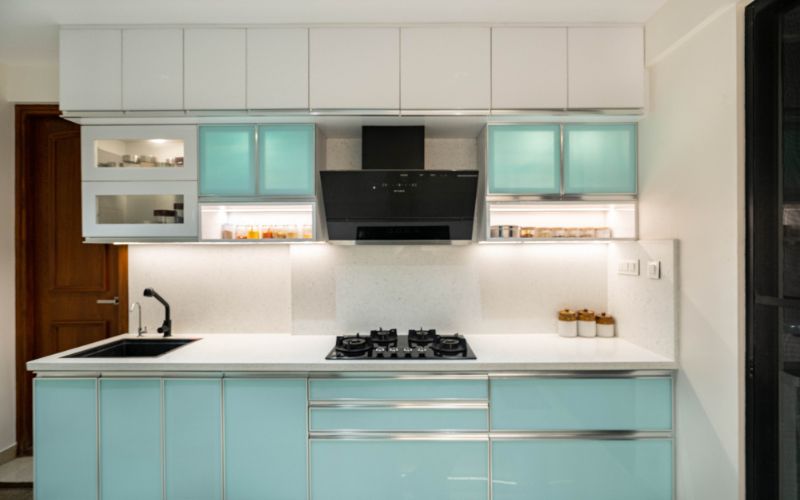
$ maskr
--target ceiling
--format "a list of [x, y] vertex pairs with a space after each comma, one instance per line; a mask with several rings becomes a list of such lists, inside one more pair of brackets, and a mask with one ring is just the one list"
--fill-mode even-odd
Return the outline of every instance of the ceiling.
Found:
[[19, 64], [37, 64], [55, 62], [57, 58], [57, 26], [64, 24], [178, 24], [387, 23], [408, 24], [423, 23], [545, 23], [644, 22], [668, 0], [134, 0], [0, 0], [0, 63]]

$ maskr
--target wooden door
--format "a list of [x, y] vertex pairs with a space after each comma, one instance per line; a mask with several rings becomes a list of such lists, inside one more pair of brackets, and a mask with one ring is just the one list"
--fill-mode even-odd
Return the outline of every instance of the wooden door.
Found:
[[[17, 297], [18, 449], [20, 453], [29, 453], [32, 447], [31, 428], [31, 375], [25, 371], [25, 363], [30, 360], [127, 332], [127, 247], [82, 243], [81, 225], [80, 127], [59, 117], [57, 106], [19, 105], [16, 109], [17, 155]], [[118, 304], [97, 301], [113, 301], [116, 296]]]

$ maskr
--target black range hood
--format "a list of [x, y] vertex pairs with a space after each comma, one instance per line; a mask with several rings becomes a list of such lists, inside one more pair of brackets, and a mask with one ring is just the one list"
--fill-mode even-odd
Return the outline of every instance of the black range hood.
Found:
[[478, 170], [424, 170], [424, 127], [364, 127], [362, 155], [363, 170], [341, 171], [329, 170], [320, 172], [328, 235], [328, 239], [333, 242], [366, 243], [396, 242], [401, 243], [445, 243], [470, 242], [472, 238], [478, 181]]

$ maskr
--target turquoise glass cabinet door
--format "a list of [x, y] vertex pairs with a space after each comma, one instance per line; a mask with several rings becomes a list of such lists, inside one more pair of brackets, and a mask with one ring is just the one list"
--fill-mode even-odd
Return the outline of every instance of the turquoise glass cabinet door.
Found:
[[484, 409], [439, 409], [397, 408], [386, 409], [382, 408], [311, 408], [309, 416], [311, 430], [327, 431], [338, 430], [418, 431], [442, 430], [447, 431], [488, 431], [488, 411]]
[[492, 444], [492, 464], [493, 500], [530, 500], [534, 499], [559, 500], [672, 500], [673, 471], [672, 441], [668, 439], [622, 440], [577, 440], [542, 439], [538, 440], [495, 440]]
[[632, 194], [637, 192], [637, 159], [636, 128], [635, 124], [574, 124], [564, 126], [565, 193], [570, 194]]
[[488, 441], [405, 441], [375, 440], [317, 440], [311, 439], [310, 459], [311, 500], [417, 500], [488, 500]]
[[580, 378], [522, 378], [492, 379], [491, 384], [491, 395], [492, 428], [496, 430], [561, 431], [580, 430], [670, 430], [672, 426], [672, 383], [670, 377], [660, 378], [614, 378], [602, 379]]
[[255, 129], [251, 126], [201, 126], [200, 131], [200, 153], [199, 157], [200, 167], [200, 196], [251, 196], [256, 194], [255, 139]]
[[489, 193], [496, 194], [558, 194], [560, 190], [560, 127], [556, 125], [509, 125], [509, 126], [489, 126], [489, 157], [488, 161], [489, 177]]
[[102, 500], [162, 500], [161, 422], [161, 381], [157, 379], [102, 379], [100, 383], [100, 480]]
[[38, 500], [94, 500], [98, 498], [97, 485], [96, 379], [35, 379], [34, 384], [34, 437], [35, 495]]
[[217, 500], [222, 498], [221, 380], [166, 379], [164, 383], [165, 480], [167, 500]]
[[307, 435], [306, 418], [307, 404], [305, 379], [228, 379], [224, 381], [225, 471], [225, 499], [230, 500], [307, 500]]
[[260, 194], [271, 195], [309, 196], [314, 194], [315, 162], [315, 129], [313, 124], [291, 124], [287, 125], [266, 125], [259, 127]]

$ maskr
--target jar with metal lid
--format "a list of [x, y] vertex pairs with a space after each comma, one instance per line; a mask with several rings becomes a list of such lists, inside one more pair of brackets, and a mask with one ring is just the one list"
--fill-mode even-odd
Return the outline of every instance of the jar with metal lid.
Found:
[[578, 333], [578, 316], [576, 312], [569, 309], [565, 309], [558, 312], [558, 334], [562, 337], [576, 337]]
[[154, 210], [153, 215], [156, 223], [167, 224], [174, 224], [176, 221], [176, 212], [173, 210]]
[[496, 226], [490, 226], [490, 238], [499, 238], [501, 235], [501, 226], [494, 225]]
[[584, 309], [578, 312], [578, 336], [583, 337], [595, 337], [597, 333], [596, 324], [596, 316], [594, 311], [586, 309]]
[[174, 203], [173, 208], [175, 212], [175, 222], [178, 223], [183, 223], [184, 221], [184, 204], [182, 203]]
[[609, 315], [604, 312], [596, 317], [597, 331], [597, 336], [606, 338], [615, 337], [615, 320], [613, 316]]

